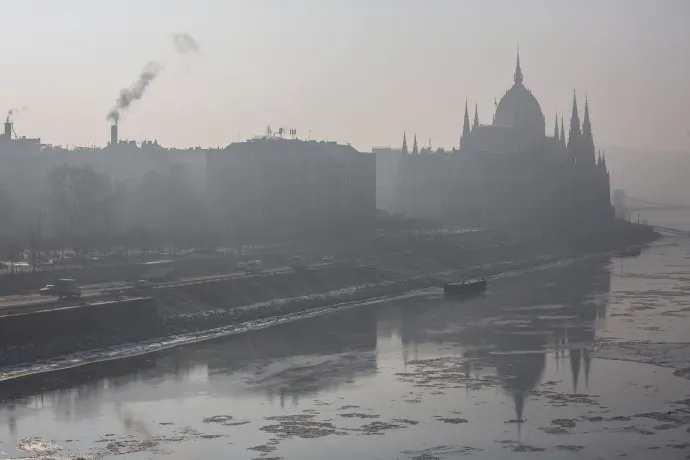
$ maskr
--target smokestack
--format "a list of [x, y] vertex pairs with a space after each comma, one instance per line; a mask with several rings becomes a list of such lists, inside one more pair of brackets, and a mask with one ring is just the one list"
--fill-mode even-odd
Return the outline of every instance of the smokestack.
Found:
[[11, 138], [12, 132], [12, 122], [10, 121], [6, 121], [4, 127], [4, 135], [8, 137], [9, 138]]
[[118, 128], [117, 123], [115, 123], [111, 125], [111, 136], [110, 145], [114, 146], [118, 144]]

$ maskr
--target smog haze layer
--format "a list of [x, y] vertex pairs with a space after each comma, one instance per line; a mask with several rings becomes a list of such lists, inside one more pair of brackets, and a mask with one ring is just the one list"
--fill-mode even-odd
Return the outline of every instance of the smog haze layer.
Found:
[[[573, 88], [589, 96], [597, 143], [686, 150], [690, 144], [690, 61], [681, 57], [690, 53], [689, 3], [683, 0], [627, 0], [560, 2], [494, 0], [485, 2], [434, 1], [318, 2], [311, 0], [249, 2], [202, 0], [193, 4], [182, 0], [138, 2], [126, 0], [115, 3], [40, 0], [13, 3], [1, 46], [5, 62], [0, 78], [6, 110], [23, 105], [32, 108], [15, 119], [17, 134], [41, 137], [45, 142], [66, 145], [104, 145], [108, 138], [108, 124], [103, 115], [113, 106], [114, 98], [152, 58], [172, 62], [147, 91], [146, 97], [129, 108], [120, 130], [127, 139], [156, 139], [168, 146], [218, 146], [263, 132], [266, 125], [297, 129], [298, 136], [337, 140], [367, 151], [373, 145], [398, 145], [404, 130], [417, 133], [422, 143], [449, 148], [458, 144], [465, 98], [478, 105], [480, 122], [490, 124], [495, 102], [512, 83], [516, 43], [520, 44], [525, 83], [537, 97], [550, 127], [556, 112], [568, 117]], [[191, 63], [170, 47], [171, 33], [187, 32], [203, 46], [203, 56]]]

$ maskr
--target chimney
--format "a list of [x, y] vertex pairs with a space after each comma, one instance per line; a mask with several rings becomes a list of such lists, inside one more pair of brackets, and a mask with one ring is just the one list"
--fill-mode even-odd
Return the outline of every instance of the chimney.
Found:
[[118, 144], [118, 127], [116, 123], [115, 123], [111, 125], [111, 136], [110, 145], [114, 146]]
[[4, 127], [4, 135], [8, 137], [9, 138], [11, 138], [12, 132], [12, 122], [10, 121], [6, 121]]

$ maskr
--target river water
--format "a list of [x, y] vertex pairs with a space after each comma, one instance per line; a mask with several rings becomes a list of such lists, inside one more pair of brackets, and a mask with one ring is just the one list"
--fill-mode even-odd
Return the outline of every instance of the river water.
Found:
[[[668, 238], [656, 242], [635, 259], [596, 256], [493, 280], [486, 294], [469, 300], [446, 299], [438, 289], [386, 303], [367, 305], [258, 330], [135, 357], [0, 384], [6, 398], [0, 405], [0, 458], [255, 459], [442, 459], [463, 457], [493, 459], [514, 457], [556, 459], [583, 458], [687, 458], [690, 454], [690, 380], [674, 375], [674, 361], [658, 359], [666, 367], [634, 361], [655, 362], [653, 358], [637, 359], [634, 347], [687, 342], [690, 318], [690, 239]], [[597, 358], [604, 347], [607, 359]], [[617, 353], [618, 343], [627, 353]]]

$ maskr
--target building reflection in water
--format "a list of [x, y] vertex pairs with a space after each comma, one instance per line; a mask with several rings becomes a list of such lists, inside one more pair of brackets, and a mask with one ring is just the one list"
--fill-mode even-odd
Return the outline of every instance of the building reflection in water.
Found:
[[567, 358], [572, 379], [572, 392], [577, 393], [580, 386], [581, 370], [584, 370], [584, 386], [588, 385], [591, 368], [590, 350], [594, 342], [596, 329], [606, 314], [606, 307], [611, 286], [610, 261], [603, 259], [575, 263], [558, 268], [524, 274], [518, 277], [498, 279], [493, 282], [486, 294], [470, 300], [438, 299], [434, 305], [420, 309], [413, 306], [386, 310], [391, 315], [399, 315], [398, 321], [388, 318], [384, 321], [389, 324], [398, 324], [403, 350], [403, 359], [407, 359], [409, 349], [417, 351], [421, 344], [452, 344], [462, 351], [464, 356], [478, 358], [493, 365], [506, 391], [513, 396], [516, 422], [523, 420], [525, 400], [530, 391], [534, 390], [542, 380], [548, 356], [552, 357], [557, 365]]

